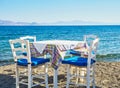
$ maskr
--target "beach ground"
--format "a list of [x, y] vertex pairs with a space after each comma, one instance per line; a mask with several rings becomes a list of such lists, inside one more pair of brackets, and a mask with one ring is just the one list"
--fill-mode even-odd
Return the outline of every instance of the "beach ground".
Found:
[[[96, 88], [120, 88], [120, 62], [97, 62], [95, 66], [95, 76], [96, 84]], [[15, 88], [15, 68], [14, 64], [9, 65], [1, 66], [0, 67], [0, 88]], [[59, 88], [65, 88], [66, 78], [66, 71], [65, 67], [66, 67], [65, 65], [61, 65], [59, 69], [58, 84]], [[49, 65], [49, 87], [52, 88], [53, 88], [53, 70]], [[36, 70], [37, 74], [38, 72], [42, 72], [41, 66], [38, 71], [38, 69]], [[20, 85], [20, 88], [26, 88], [28, 87], [24, 85]], [[43, 84], [43, 86], [32, 87], [35, 88], [45, 88]], [[72, 86], [69, 87], [71, 88], [76, 88], [74, 85]], [[86, 87], [76, 87], [78, 88], [84, 88]]]

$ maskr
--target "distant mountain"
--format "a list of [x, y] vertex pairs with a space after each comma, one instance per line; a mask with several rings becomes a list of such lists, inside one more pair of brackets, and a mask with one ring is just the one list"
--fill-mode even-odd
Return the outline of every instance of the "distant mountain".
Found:
[[72, 21], [60, 21], [52, 23], [44, 23], [47, 25], [96, 25], [103, 24], [105, 23], [99, 22], [94, 22], [84, 21], [74, 20]]
[[72, 21], [61, 21], [50, 23], [41, 23], [41, 25], [119, 25], [118, 23], [114, 24], [116, 23], [112, 24], [114, 23], [109, 23], [105, 22], [107, 23], [103, 22], [99, 22], [87, 21], [74, 20]]
[[11, 25], [38, 25], [38, 23], [34, 22], [28, 23], [30, 22], [17, 22], [5, 20], [0, 20], [0, 25], [2, 26], [9, 25], [13, 26]]
[[72, 21], [61, 21], [55, 22], [51, 23], [53, 22], [49, 23], [44, 23], [30, 22], [32, 23], [26, 22], [17, 22], [5, 20], [0, 20], [0, 26], [12, 25], [11, 26], [13, 25], [14, 27], [16, 25], [21, 26], [19, 25], [24, 26], [33, 26], [46, 25], [120, 25], [120, 24], [116, 24], [114, 23], [115, 24], [111, 23], [97, 22], [85, 21], [74, 20]]

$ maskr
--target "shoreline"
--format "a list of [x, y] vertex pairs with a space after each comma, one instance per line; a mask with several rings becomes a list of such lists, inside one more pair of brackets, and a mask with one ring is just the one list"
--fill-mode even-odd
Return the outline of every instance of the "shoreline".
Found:
[[[96, 84], [96, 88], [119, 88], [120, 86], [120, 62], [97, 62], [95, 66], [95, 76]], [[14, 64], [9, 64], [11, 65], [0, 66], [0, 84], [1, 88], [15, 88], [15, 68]], [[60, 85], [59, 84], [60, 88], [64, 88], [64, 86], [66, 82], [66, 72], [65, 65], [61, 65], [59, 71], [58, 81]], [[49, 73], [48, 71], [49, 77], [49, 85], [52, 86], [53, 84], [53, 70], [49, 65]], [[34, 87], [37, 88], [45, 88], [41, 86], [37, 86], [39, 87]], [[42, 70], [41, 68], [40, 70], [36, 71], [38, 72]], [[24, 86], [20, 88], [22, 88], [26, 87], [23, 85], [21, 86]], [[83, 87], [78, 87], [81, 88], [85, 88]], [[74, 87], [69, 87], [72, 88]], [[10, 80], [12, 81], [9, 81]]]
[[4, 66], [14, 64], [14, 62], [0, 62], [0, 66]]
[[14, 59], [9, 59], [11, 60], [4, 60], [0, 61], [0, 66], [2, 66], [9, 65], [14, 63]]

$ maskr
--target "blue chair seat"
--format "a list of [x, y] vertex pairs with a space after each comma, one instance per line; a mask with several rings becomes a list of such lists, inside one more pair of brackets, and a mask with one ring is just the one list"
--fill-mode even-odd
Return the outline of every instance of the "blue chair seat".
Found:
[[[32, 66], [36, 66], [42, 64], [43, 64], [50, 61], [49, 59], [40, 58], [36, 58], [32, 57], [31, 60], [32, 65], [31, 63]], [[27, 66], [28, 64], [28, 63], [27, 59], [18, 59], [17, 64], [21, 66]]]
[[71, 50], [68, 52], [73, 55], [80, 56], [81, 56], [81, 53], [79, 51]]
[[[87, 66], [87, 61], [88, 59], [83, 57], [75, 56], [73, 57], [67, 58], [62, 61], [62, 64], [68, 64], [78, 66]], [[96, 61], [92, 59], [91, 60], [91, 64], [95, 63]]]

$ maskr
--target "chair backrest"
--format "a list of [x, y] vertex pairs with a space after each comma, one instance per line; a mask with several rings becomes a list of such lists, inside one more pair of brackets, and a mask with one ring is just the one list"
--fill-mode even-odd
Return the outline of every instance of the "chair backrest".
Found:
[[[32, 42], [36, 42], [36, 36], [23, 36], [25, 37], [20, 37], [21, 40], [29, 40], [29, 43], [31, 39]], [[24, 44], [22, 44], [22, 47], [24, 47]]]
[[[23, 59], [21, 58], [27, 59], [28, 63], [31, 63], [31, 57], [30, 48], [29, 41], [27, 40], [16, 39], [14, 40], [9, 40], [12, 51], [15, 63], [16, 61], [17, 63], [17, 59]], [[21, 53], [25, 52], [28, 54], [25, 56]], [[22, 46], [24, 43], [25, 46], [24, 47]]]
[[97, 38], [99, 38], [95, 35], [84, 35], [84, 41], [85, 41], [87, 45], [85, 45], [89, 48], [92, 43], [93, 40]]
[[25, 37], [20, 37], [21, 40], [33, 40], [33, 42], [36, 42], [36, 36], [23, 36]]
[[86, 43], [87, 48], [88, 50], [88, 58], [92, 59], [90, 58], [95, 59], [96, 59], [96, 54], [99, 41], [99, 38], [95, 35], [86, 35], [84, 36], [84, 40]]
[[100, 38], [97, 38], [93, 40], [90, 46], [89, 50], [89, 54], [92, 59], [96, 59], [97, 47], [98, 47], [99, 39]]
[[87, 39], [94, 39], [99, 38], [95, 35], [84, 35], [84, 41], [87, 41]]

